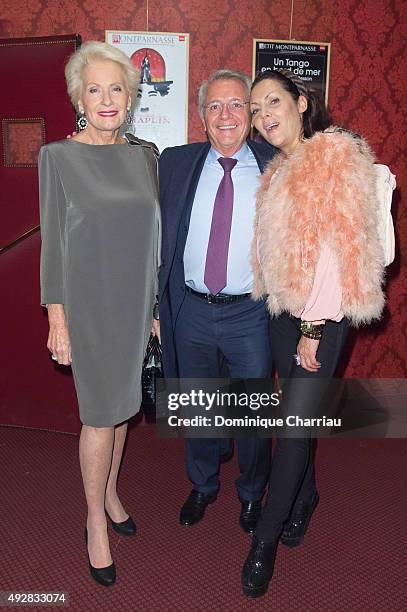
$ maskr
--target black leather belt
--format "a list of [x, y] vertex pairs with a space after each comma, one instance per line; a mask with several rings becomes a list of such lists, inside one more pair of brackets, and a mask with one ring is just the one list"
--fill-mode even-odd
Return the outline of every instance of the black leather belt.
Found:
[[186, 291], [192, 295], [204, 300], [209, 303], [214, 304], [226, 304], [230, 303], [237, 302], [250, 298], [251, 293], [247, 293], [238, 295], [234, 295], [220, 294], [215, 295], [208, 293], [204, 293], [198, 292], [186, 285]]

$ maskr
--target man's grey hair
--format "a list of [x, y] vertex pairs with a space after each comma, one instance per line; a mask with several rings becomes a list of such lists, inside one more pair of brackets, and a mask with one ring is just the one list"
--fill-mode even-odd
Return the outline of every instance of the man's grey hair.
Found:
[[209, 85], [218, 80], [234, 79], [242, 82], [245, 88], [247, 101], [249, 99], [252, 80], [247, 75], [239, 71], [226, 69], [216, 70], [207, 80], [203, 81], [199, 89], [198, 96], [198, 103], [199, 113], [202, 119], [204, 116], [204, 107], [205, 105], [207, 92]]

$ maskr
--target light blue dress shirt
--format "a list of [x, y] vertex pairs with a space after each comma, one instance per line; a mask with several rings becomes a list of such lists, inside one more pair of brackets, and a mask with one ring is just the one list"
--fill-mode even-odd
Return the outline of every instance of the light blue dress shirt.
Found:
[[[222, 294], [236, 295], [252, 292], [253, 276], [250, 260], [250, 252], [253, 235], [253, 223], [255, 211], [255, 194], [259, 184], [260, 171], [256, 160], [248, 145], [244, 144], [242, 148], [236, 153], [232, 157], [238, 160], [231, 174], [234, 186], [233, 215], [228, 254], [227, 277], [227, 286], [221, 290]], [[186, 285], [201, 293], [208, 293], [209, 291], [204, 282], [204, 276], [206, 257], [214, 205], [216, 194], [224, 173], [222, 168], [217, 159], [222, 156], [212, 147], [207, 156], [198, 184], [192, 208], [188, 234], [184, 254], [184, 268]]]

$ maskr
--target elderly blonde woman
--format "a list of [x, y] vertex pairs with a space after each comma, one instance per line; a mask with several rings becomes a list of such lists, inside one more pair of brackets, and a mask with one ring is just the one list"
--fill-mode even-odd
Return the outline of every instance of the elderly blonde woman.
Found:
[[42, 250], [41, 255], [41, 299], [48, 307], [49, 328], [48, 349], [59, 364], [72, 365], [82, 424], [79, 447], [80, 462], [88, 510], [85, 537], [88, 548], [90, 574], [100, 584], [108, 586], [115, 582], [116, 572], [110, 553], [107, 529], [107, 514], [115, 531], [122, 535], [134, 535], [137, 527], [122, 505], [117, 492], [117, 480], [127, 429], [127, 422], [139, 409], [141, 401], [141, 375], [142, 361], [152, 324], [158, 262], [159, 232], [159, 215], [153, 145], [121, 136], [121, 128], [129, 118], [138, 83], [137, 71], [124, 53], [104, 43], [90, 41], [72, 55], [66, 67], [68, 93], [75, 108], [80, 114], [80, 132], [72, 138], [42, 146], [39, 161]]

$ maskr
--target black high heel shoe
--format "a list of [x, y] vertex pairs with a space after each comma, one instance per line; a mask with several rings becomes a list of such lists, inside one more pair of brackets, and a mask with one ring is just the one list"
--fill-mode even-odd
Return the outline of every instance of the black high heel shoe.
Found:
[[137, 526], [130, 515], [125, 521], [119, 522], [114, 522], [108, 514], [107, 515], [110, 521], [113, 529], [119, 534], [123, 536], [132, 536], [136, 535], [137, 531]]
[[[103, 568], [96, 568], [91, 565], [88, 552], [88, 558], [90, 574], [92, 578], [100, 584], [104, 586], [111, 586], [115, 583], [116, 579], [116, 570], [114, 561], [111, 565]], [[86, 547], [88, 542], [88, 534], [86, 526], [84, 532], [84, 536]]]

